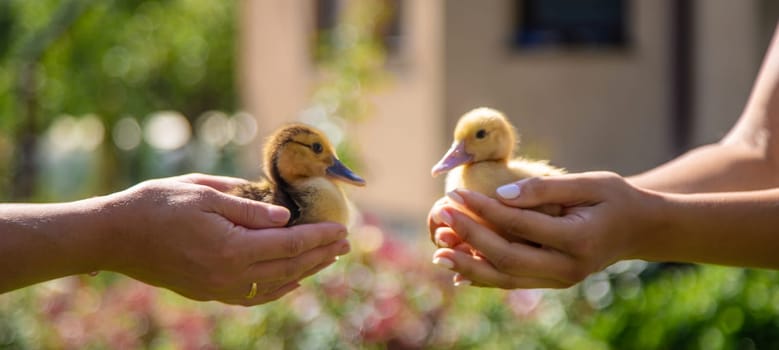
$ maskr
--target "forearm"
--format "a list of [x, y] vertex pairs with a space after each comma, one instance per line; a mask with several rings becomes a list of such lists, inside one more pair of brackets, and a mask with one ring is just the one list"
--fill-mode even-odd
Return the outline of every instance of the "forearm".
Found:
[[779, 190], [765, 190], [748, 192], [681, 195], [670, 194], [664, 195], [660, 210], [649, 210], [657, 215], [661, 223], [660, 229], [637, 239], [635, 243], [641, 247], [637, 258], [655, 261], [668, 261], [709, 263], [738, 266], [769, 268], [779, 269]]
[[731, 191], [746, 191], [779, 187], [779, 174], [774, 160], [770, 158], [757, 146], [752, 146], [742, 143], [718, 143], [697, 148], [672, 161], [644, 173], [627, 178], [631, 183], [642, 188], [659, 191], [677, 193], [726, 192]]
[[35, 283], [59, 277], [97, 270], [97, 256], [105, 248], [98, 245], [97, 240], [103, 232], [110, 218], [105, 215], [100, 203], [104, 198], [95, 198], [87, 200], [67, 203], [47, 204], [8, 204], [0, 205], [0, 293]]

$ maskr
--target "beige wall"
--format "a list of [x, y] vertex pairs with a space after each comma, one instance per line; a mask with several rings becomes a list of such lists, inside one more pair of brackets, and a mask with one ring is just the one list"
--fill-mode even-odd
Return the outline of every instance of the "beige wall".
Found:
[[312, 22], [311, 9], [307, 2], [278, 0], [243, 0], [241, 4], [241, 24], [238, 58], [238, 79], [240, 86], [242, 106], [258, 119], [258, 138], [253, 150], [245, 154], [246, 164], [258, 164], [247, 166], [248, 176], [258, 176], [260, 169], [260, 152], [262, 139], [281, 124], [294, 120], [305, 106], [311, 86], [312, 67], [310, 62], [307, 44], [311, 29]]
[[[445, 114], [450, 128], [460, 114], [475, 106], [486, 105], [501, 109], [513, 119], [523, 136], [523, 150], [530, 155], [550, 158], [555, 163], [573, 170], [609, 169], [625, 174], [640, 172], [672, 157], [670, 111], [670, 29], [671, 1], [630, 0], [631, 47], [621, 51], [566, 51], [518, 52], [509, 50], [506, 43], [512, 24], [511, 0], [480, 2], [469, 0], [448, 1], [446, 17], [446, 70]], [[727, 0], [695, 1], [694, 17], [694, 87], [692, 145], [718, 141], [738, 117], [747, 98], [770, 32], [774, 27], [779, 6], [770, 0], [731, 1]]]
[[527, 52], [510, 51], [506, 44], [511, 25], [511, 0], [484, 2], [460, 0], [448, 2], [447, 12], [446, 115], [451, 124], [463, 112], [475, 106], [485, 105], [501, 109], [511, 117], [522, 135], [521, 149], [534, 156], [548, 157], [556, 164], [576, 171], [600, 168], [632, 173], [668, 158], [670, 153], [667, 114], [669, 109], [668, 82], [668, 1], [634, 1], [630, 7], [632, 46], [624, 50], [563, 52], [559, 51]]
[[[745, 104], [761, 60], [765, 44], [760, 23], [758, 1], [707, 0], [706, 2], [697, 2], [695, 30], [695, 71], [694, 122], [695, 126], [692, 143], [698, 145], [717, 141], [722, 138], [739, 117]], [[739, 22], [743, 25], [733, 25]]]
[[394, 78], [394, 84], [375, 98], [377, 115], [362, 126], [358, 135], [368, 166], [368, 176], [371, 182], [371, 188], [359, 194], [355, 192], [355, 197], [368, 207], [384, 208], [385, 214], [409, 219], [422, 224], [431, 203], [441, 195], [429, 173], [438, 156], [436, 146], [442, 142], [438, 133], [432, 132], [441, 128], [442, 102], [442, 74], [441, 63], [444, 59], [442, 48], [442, 13], [440, 0], [428, 1], [406, 1], [406, 37], [403, 55], [400, 62], [390, 69]]

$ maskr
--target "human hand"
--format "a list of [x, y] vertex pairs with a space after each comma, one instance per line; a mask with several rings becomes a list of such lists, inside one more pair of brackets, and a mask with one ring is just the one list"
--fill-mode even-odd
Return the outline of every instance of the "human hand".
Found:
[[[499, 201], [467, 190], [456, 190], [449, 193], [447, 201], [439, 201], [430, 212], [429, 227], [433, 241], [440, 247], [434, 254], [434, 262], [457, 272], [454, 284], [468, 284], [509, 289], [518, 288], [566, 288], [619, 260], [636, 257], [643, 238], [662, 228], [657, 195], [634, 187], [614, 173], [594, 172], [522, 180], [503, 190], [503, 194], [516, 194], [514, 198], [503, 198]], [[549, 203], [559, 204], [565, 207], [561, 217], [554, 217], [526, 209]]]
[[[184, 296], [197, 300], [218, 300], [229, 304], [256, 305], [274, 300], [299, 287], [298, 281], [332, 264], [338, 255], [346, 254], [349, 250], [345, 227], [332, 223], [325, 223], [284, 227], [290, 215], [286, 208], [229, 195], [222, 192], [246, 181], [238, 179], [197, 174], [148, 181], [121, 192], [106, 197], [109, 202], [107, 213], [114, 225], [103, 246], [107, 247], [103, 259], [106, 263], [101, 269], [114, 270], [148, 283], [170, 289]], [[256, 296], [247, 299], [253, 282], [258, 284]]]

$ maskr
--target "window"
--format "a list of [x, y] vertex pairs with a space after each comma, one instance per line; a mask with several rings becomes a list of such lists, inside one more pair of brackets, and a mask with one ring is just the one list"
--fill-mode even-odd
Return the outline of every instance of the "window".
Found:
[[515, 4], [515, 23], [512, 41], [512, 46], [519, 49], [555, 47], [623, 47], [627, 45], [627, 7], [626, 0], [517, 0]]

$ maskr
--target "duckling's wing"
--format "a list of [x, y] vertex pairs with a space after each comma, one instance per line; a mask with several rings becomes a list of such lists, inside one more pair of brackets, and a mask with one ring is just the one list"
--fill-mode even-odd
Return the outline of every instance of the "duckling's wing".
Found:
[[241, 197], [273, 204], [273, 194], [272, 185], [266, 181], [261, 181], [259, 182], [252, 182], [240, 185], [230, 190], [228, 193]]

